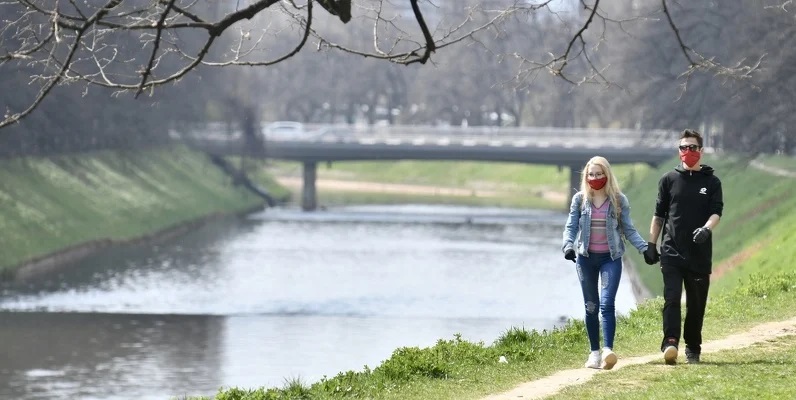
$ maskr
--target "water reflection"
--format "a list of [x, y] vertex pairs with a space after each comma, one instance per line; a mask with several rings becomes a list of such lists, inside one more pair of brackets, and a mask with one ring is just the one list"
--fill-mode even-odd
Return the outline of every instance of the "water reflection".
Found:
[[77, 313], [0, 313], [0, 339], [4, 344], [0, 361], [0, 399], [101, 399], [116, 398], [163, 399], [165, 394], [177, 394], [185, 392], [213, 393], [220, 382], [223, 317], [190, 316], [94, 314]]
[[[582, 315], [579, 287], [571, 264], [562, 259], [558, 245], [563, 217], [560, 213], [456, 207], [397, 206], [393, 207], [357, 207], [314, 213], [274, 209], [242, 220], [219, 221], [165, 243], [108, 249], [56, 275], [5, 287], [0, 307], [0, 336], [4, 343], [20, 343], [0, 356], [0, 398], [34, 399], [51, 398], [145, 399], [187, 394], [212, 394], [221, 386], [280, 386], [285, 378], [298, 377], [306, 381], [367, 365], [374, 367], [400, 346], [426, 346], [460, 332], [465, 339], [490, 342], [511, 326], [539, 329], [551, 328], [561, 316]], [[629, 285], [624, 283], [617, 298], [617, 311], [625, 312], [634, 306]]]

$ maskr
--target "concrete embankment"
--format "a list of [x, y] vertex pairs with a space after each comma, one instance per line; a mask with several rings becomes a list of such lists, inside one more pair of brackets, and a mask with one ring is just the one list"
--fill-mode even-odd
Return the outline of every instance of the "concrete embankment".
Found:
[[204, 155], [178, 147], [165, 149], [118, 152], [111, 151], [44, 158], [19, 158], [0, 161], [0, 249], [0, 275], [5, 279], [20, 279], [51, 271], [109, 245], [139, 241], [156, 241], [180, 234], [210, 219], [250, 212], [264, 207], [264, 200], [241, 185], [237, 185]]

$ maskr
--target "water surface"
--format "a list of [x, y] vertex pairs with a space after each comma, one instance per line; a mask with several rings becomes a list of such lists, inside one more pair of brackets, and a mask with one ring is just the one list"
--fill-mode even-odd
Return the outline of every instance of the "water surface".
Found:
[[[217, 221], [167, 242], [106, 249], [51, 276], [4, 288], [0, 304], [0, 398], [32, 399], [163, 399], [180, 395], [213, 395], [221, 386], [259, 387], [281, 386], [288, 377], [310, 382], [339, 372], [377, 366], [400, 346], [431, 346], [439, 339], [461, 334], [465, 339], [490, 343], [511, 326], [549, 330], [564, 318], [583, 315], [581, 295], [573, 265], [561, 256], [560, 241], [565, 215], [556, 212], [439, 206], [361, 206], [306, 213], [288, 209], [272, 209], [240, 219]], [[617, 297], [617, 310], [624, 313], [635, 307], [630, 286], [625, 279]]]

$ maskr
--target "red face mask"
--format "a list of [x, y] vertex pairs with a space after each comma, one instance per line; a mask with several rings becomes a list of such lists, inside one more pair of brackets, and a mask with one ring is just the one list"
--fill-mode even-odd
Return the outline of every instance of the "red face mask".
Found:
[[683, 163], [690, 168], [692, 168], [697, 165], [701, 157], [701, 153], [698, 151], [686, 150], [680, 152], [680, 158]]
[[586, 181], [593, 190], [599, 190], [603, 188], [606, 184], [608, 179], [605, 175], [604, 177], [598, 179], [588, 180]]

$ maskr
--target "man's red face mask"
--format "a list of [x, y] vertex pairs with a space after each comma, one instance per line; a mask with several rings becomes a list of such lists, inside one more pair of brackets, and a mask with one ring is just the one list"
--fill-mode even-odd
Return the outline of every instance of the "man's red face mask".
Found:
[[694, 144], [685, 144], [679, 146], [680, 158], [683, 163], [690, 168], [692, 168], [698, 164], [701, 157], [701, 149], [698, 145]]

